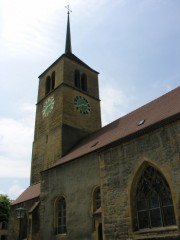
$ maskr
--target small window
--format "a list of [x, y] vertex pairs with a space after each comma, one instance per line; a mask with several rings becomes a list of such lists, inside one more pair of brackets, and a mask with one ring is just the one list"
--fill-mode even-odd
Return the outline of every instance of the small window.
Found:
[[101, 196], [100, 189], [98, 186], [94, 191], [93, 197], [94, 207], [93, 206], [94, 211], [95, 211], [101, 207]]
[[144, 169], [144, 170], [138, 183], [136, 192], [135, 201], [135, 230], [137, 230], [149, 228], [153, 228], [167, 226], [175, 225], [176, 224], [172, 199], [171, 193], [168, 185], [165, 179], [160, 172], [156, 169], [149, 165]]
[[49, 75], [46, 79], [46, 93], [47, 95], [50, 91], [51, 87], [51, 79]]
[[66, 202], [64, 197], [62, 197], [58, 200], [57, 207], [57, 234], [63, 234], [67, 232], [66, 229]]
[[87, 91], [87, 75], [83, 73], [81, 77], [81, 87], [83, 91]]
[[55, 72], [56, 71], [52, 72], [51, 79], [51, 89], [52, 91], [55, 87]]
[[50, 91], [54, 90], [55, 86], [55, 71], [53, 71], [50, 78], [50, 76], [49, 76], [46, 78], [45, 91], [46, 96]]
[[75, 87], [80, 88], [80, 74], [79, 70], [75, 70], [74, 77], [74, 81]]

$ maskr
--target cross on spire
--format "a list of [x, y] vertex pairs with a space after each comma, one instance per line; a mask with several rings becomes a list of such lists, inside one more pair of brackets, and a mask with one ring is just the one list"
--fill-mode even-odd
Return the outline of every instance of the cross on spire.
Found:
[[72, 53], [71, 44], [71, 40], [70, 27], [70, 23], [69, 16], [70, 12], [72, 12], [69, 7], [69, 5], [65, 6], [66, 9], [67, 7], [68, 13], [67, 11], [68, 16], [67, 21], [67, 25], [66, 40], [65, 53]]
[[68, 12], [67, 13], [69, 16], [70, 12], [72, 12], [72, 9], [71, 11], [68, 4], [67, 6], [64, 7], [67, 8]]

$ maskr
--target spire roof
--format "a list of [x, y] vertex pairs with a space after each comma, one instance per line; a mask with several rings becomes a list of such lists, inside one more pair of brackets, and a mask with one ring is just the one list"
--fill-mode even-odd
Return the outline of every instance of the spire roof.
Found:
[[68, 9], [67, 26], [66, 38], [65, 53], [72, 53], [71, 44], [71, 39], [70, 26], [70, 22], [69, 15], [71, 11], [69, 8], [69, 4], [66, 8]]

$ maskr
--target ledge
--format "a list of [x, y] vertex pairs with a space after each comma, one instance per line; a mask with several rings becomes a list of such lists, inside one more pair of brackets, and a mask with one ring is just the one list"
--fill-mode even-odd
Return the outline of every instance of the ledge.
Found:
[[62, 239], [60, 240], [66, 240], [67, 238], [67, 234], [65, 233], [63, 234], [57, 234], [56, 236], [56, 240]]
[[167, 227], [161, 227], [149, 229], [144, 229], [134, 232], [133, 233], [134, 239], [145, 239], [143, 238], [150, 239], [154, 239], [164, 237], [164, 238], [169, 237], [175, 237], [179, 236], [178, 233], [178, 227], [176, 226], [169, 226]]

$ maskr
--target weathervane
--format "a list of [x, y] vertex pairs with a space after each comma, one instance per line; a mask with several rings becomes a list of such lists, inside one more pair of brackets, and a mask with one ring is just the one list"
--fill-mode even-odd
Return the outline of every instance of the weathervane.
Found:
[[72, 9], [71, 11], [68, 4], [67, 6], [64, 7], [67, 8], [68, 12], [67, 13], [69, 16], [70, 12], [72, 12]]

